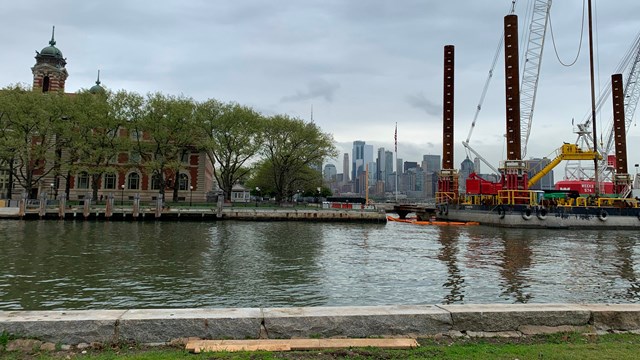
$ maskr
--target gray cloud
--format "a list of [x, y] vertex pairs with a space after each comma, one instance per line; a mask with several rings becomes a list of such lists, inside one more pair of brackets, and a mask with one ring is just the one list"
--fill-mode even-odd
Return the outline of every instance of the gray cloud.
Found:
[[[57, 46], [68, 60], [67, 92], [93, 86], [99, 68], [104, 87], [145, 93], [158, 91], [191, 96], [199, 100], [210, 98], [247, 104], [267, 114], [287, 114], [307, 118], [312, 100], [315, 121], [338, 141], [347, 143], [359, 139], [393, 148], [393, 125], [398, 122], [399, 156], [409, 160], [422, 153], [439, 151], [442, 91], [443, 45], [455, 45], [456, 145], [469, 130], [503, 26], [503, 17], [510, 11], [511, 1], [474, 2], [403, 0], [401, 6], [387, 0], [281, 0], [267, 4], [260, 0], [211, 1], [203, 0], [112, 0], [108, 2], [63, 0], [44, 2], [39, 0], [3, 1], [3, 13], [9, 14], [0, 25], [0, 38], [5, 56], [0, 57], [0, 87], [17, 82], [31, 84], [35, 51], [48, 45], [52, 26], [56, 25]], [[573, 141], [571, 118], [582, 119], [590, 104], [587, 53], [583, 51], [576, 66], [567, 69], [558, 63], [547, 40], [538, 89], [529, 155], [544, 156], [564, 141]], [[630, 45], [640, 26], [640, 1], [621, 0], [597, 6], [599, 83], [603, 85]], [[504, 69], [500, 58], [471, 141], [483, 150], [482, 155], [496, 162], [502, 158], [504, 119]], [[572, 2], [553, 2], [552, 16], [556, 44], [562, 55], [576, 52], [583, 9]], [[516, 7], [521, 35], [527, 32], [531, 2], [519, 1]], [[636, 141], [629, 141], [630, 163], [639, 163]], [[638, 127], [631, 127], [628, 139], [637, 139]], [[606, 105], [600, 119], [609, 119], [611, 107]]]
[[334, 97], [334, 93], [340, 88], [340, 84], [333, 82], [329, 82], [325, 80], [321, 79], [312, 81], [307, 84], [307, 90], [303, 91], [299, 90], [293, 95], [282, 97], [281, 102], [294, 102], [308, 100], [318, 98], [324, 98], [324, 100], [328, 102], [332, 102]]
[[405, 99], [411, 106], [425, 111], [429, 115], [437, 116], [437, 115], [441, 114], [442, 109], [441, 105], [437, 104], [426, 98], [425, 94], [423, 92], [419, 92], [419, 93], [407, 95]]

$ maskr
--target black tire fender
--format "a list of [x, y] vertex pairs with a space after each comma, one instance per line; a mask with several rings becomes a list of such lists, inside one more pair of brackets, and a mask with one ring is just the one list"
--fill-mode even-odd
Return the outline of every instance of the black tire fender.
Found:
[[537, 213], [537, 217], [541, 220], [545, 220], [548, 213], [547, 209], [545, 208], [540, 208]]
[[598, 218], [602, 221], [606, 221], [608, 216], [608, 212], [605, 210], [601, 210], [598, 215]]

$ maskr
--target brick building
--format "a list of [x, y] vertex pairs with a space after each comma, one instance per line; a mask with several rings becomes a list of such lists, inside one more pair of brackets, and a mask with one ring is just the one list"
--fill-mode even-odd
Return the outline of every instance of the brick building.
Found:
[[[102, 175], [99, 181], [98, 196], [98, 201], [111, 195], [119, 202], [131, 200], [138, 195], [142, 201], [156, 200], [160, 192], [160, 181], [147, 170], [140, 155], [133, 152], [123, 152], [118, 154], [112, 167], [116, 170]], [[190, 150], [183, 154], [179, 172], [165, 171], [165, 200], [171, 200], [174, 191], [174, 187], [178, 187], [178, 201], [202, 202], [207, 199], [207, 194], [218, 189], [213, 174], [213, 165], [204, 151]], [[77, 171], [69, 172], [67, 177], [63, 168], [59, 171], [50, 171], [50, 175], [43, 177], [33, 189], [25, 189], [14, 183], [11, 197], [18, 200], [24, 192], [31, 198], [57, 198], [68, 193], [68, 199], [72, 201], [85, 199], [92, 194], [91, 179], [87, 169], [83, 170], [82, 161], [74, 166]], [[66, 68], [67, 62], [58, 48], [53, 33], [49, 45], [36, 54], [36, 64], [32, 67], [33, 79], [33, 92], [64, 92], [66, 79], [69, 75]], [[151, 135], [122, 127], [118, 129], [118, 136], [134, 138], [149, 141]], [[103, 90], [98, 74], [97, 82], [89, 91], [94, 94]], [[64, 164], [65, 155], [64, 151], [59, 157]], [[52, 162], [47, 162], [45, 166], [57, 166]], [[64, 93], [68, 96], [73, 96], [73, 93]], [[48, 169], [37, 170], [46, 173]], [[0, 181], [3, 185], [7, 182]]]

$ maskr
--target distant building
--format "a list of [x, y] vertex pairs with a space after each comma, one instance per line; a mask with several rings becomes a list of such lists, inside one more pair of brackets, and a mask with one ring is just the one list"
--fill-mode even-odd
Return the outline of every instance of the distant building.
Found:
[[430, 173], [439, 172], [441, 168], [441, 156], [439, 155], [423, 155], [422, 168], [425, 173]]
[[364, 150], [365, 142], [358, 140], [353, 142], [352, 153], [352, 158], [351, 177], [354, 181], [357, 179], [359, 174], [364, 171]]
[[[133, 199], [138, 196], [144, 201], [156, 199], [160, 190], [159, 174], [154, 175], [148, 168], [138, 153], [123, 151], [115, 157], [111, 170], [101, 175], [98, 185], [98, 197], [115, 195], [121, 199]], [[14, 182], [12, 189], [12, 199], [19, 199], [22, 192], [27, 193], [31, 199], [44, 195], [55, 197], [64, 194], [71, 200], [81, 200], [91, 196], [90, 176], [88, 171], [92, 165], [84, 162], [82, 158], [72, 167], [60, 161], [69, 157], [65, 149], [60, 149], [55, 161], [43, 161], [45, 167], [37, 170], [45, 174], [32, 188], [26, 189]], [[163, 175], [165, 180], [165, 196], [169, 197], [172, 191], [177, 187], [178, 199], [182, 201], [188, 198], [199, 201], [205, 201], [208, 192], [215, 190], [215, 183], [212, 163], [204, 152], [192, 147], [183, 155], [177, 172], [167, 170]], [[67, 62], [62, 53], [56, 46], [53, 33], [49, 45], [35, 54], [36, 64], [31, 68], [33, 77], [32, 88], [34, 92], [62, 92], [71, 97], [74, 93], [65, 93], [65, 84], [68, 74], [66, 67]], [[117, 130], [118, 137], [137, 139], [143, 142], [151, 140], [151, 135], [137, 130], [122, 127]], [[98, 78], [95, 85], [88, 90], [93, 94], [104, 91]], [[0, 186], [4, 188], [5, 196], [8, 189], [5, 181], [0, 179]], [[60, 172], [49, 171], [56, 166], [62, 167]], [[0, 178], [4, 178], [0, 171]]]
[[459, 189], [460, 193], [462, 193], [466, 192], [466, 181], [471, 173], [474, 172], [474, 163], [470, 160], [468, 156], [463, 161], [462, 163], [461, 163], [459, 175]]
[[384, 177], [385, 185], [385, 191], [392, 191], [393, 187], [390, 184], [390, 177], [395, 177], [394, 171], [393, 168], [394, 161], [393, 160], [394, 157], [392, 152], [390, 151], [385, 151], [385, 179]]
[[380, 148], [378, 148], [376, 162], [376, 179], [377, 181], [381, 181], [384, 183], [386, 180], [386, 159], [384, 146]]
[[[352, 155], [352, 165], [351, 174], [355, 184], [355, 193], [364, 193], [364, 186], [361, 180], [361, 176], [366, 170], [367, 165], [373, 163], [373, 145], [366, 145], [365, 141], [358, 140], [353, 142]], [[371, 166], [369, 170], [371, 172]], [[375, 171], [374, 176], [375, 178]]]
[[476, 157], [475, 157], [473, 161], [474, 161], [474, 169], [475, 173], [479, 174], [481, 171], [481, 162], [480, 158]]
[[337, 170], [335, 165], [333, 164], [327, 164], [324, 166], [323, 177], [324, 179], [330, 181], [334, 181], [336, 180]]
[[405, 174], [408, 170], [418, 168], [418, 166], [417, 162], [413, 162], [407, 161], [408, 162], [404, 162], [404, 172]]
[[232, 188], [231, 197], [231, 202], [238, 203], [245, 203], [250, 202], [251, 199], [250, 194], [250, 190], [242, 185], [238, 184], [234, 184]]
[[[528, 160], [524, 160], [527, 166], [529, 179], [530, 179], [543, 168], [550, 163], [550, 159], [546, 158], [533, 158]], [[544, 176], [536, 183], [531, 186], [530, 189], [535, 190], [551, 190], [555, 188], [554, 174], [552, 170]]]
[[344, 153], [343, 158], [343, 175], [342, 184], [345, 184], [349, 182], [350, 181], [349, 174], [349, 155], [348, 153]]

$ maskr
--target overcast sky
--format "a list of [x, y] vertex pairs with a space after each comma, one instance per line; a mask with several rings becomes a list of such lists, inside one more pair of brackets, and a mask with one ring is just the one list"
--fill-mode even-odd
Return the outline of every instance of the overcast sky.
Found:
[[[239, 0], [229, 1], [185, 0], [35, 1], [3, 1], [0, 40], [3, 50], [0, 59], [0, 87], [15, 83], [31, 84], [35, 53], [48, 45], [54, 24], [56, 45], [67, 59], [69, 76], [66, 86], [68, 93], [93, 86], [99, 68], [103, 85], [112, 90], [125, 89], [143, 94], [156, 91], [202, 99], [213, 98], [252, 106], [266, 115], [285, 113], [308, 121], [313, 107], [313, 119], [324, 131], [332, 133], [342, 152], [350, 152], [354, 139], [393, 150], [394, 123], [398, 122], [398, 158], [420, 162], [422, 154], [441, 154], [442, 110], [443, 45], [455, 44], [455, 113], [456, 165], [466, 157], [461, 142], [466, 138], [502, 32], [504, 16], [510, 11], [512, 0], [458, 1], [415, 0], [279, 0], [275, 1]], [[571, 122], [582, 122], [590, 109], [586, 31], [576, 66], [564, 67], [557, 61], [548, 31], [527, 158], [548, 156], [564, 142], [576, 141]], [[640, 4], [639, 0], [593, 1], [596, 9], [597, 89], [603, 88], [640, 30]], [[502, 53], [471, 140], [471, 144], [496, 166], [505, 157], [504, 70]], [[570, 63], [579, 51], [583, 0], [553, 1], [551, 19], [557, 52], [562, 60]], [[629, 171], [640, 161], [640, 131], [634, 123], [629, 132]], [[531, 0], [519, 0], [516, 6], [521, 33], [526, 31]], [[602, 128], [610, 122], [611, 101], [606, 102]], [[341, 172], [342, 154], [335, 162]], [[565, 172], [556, 170], [556, 181]]]

